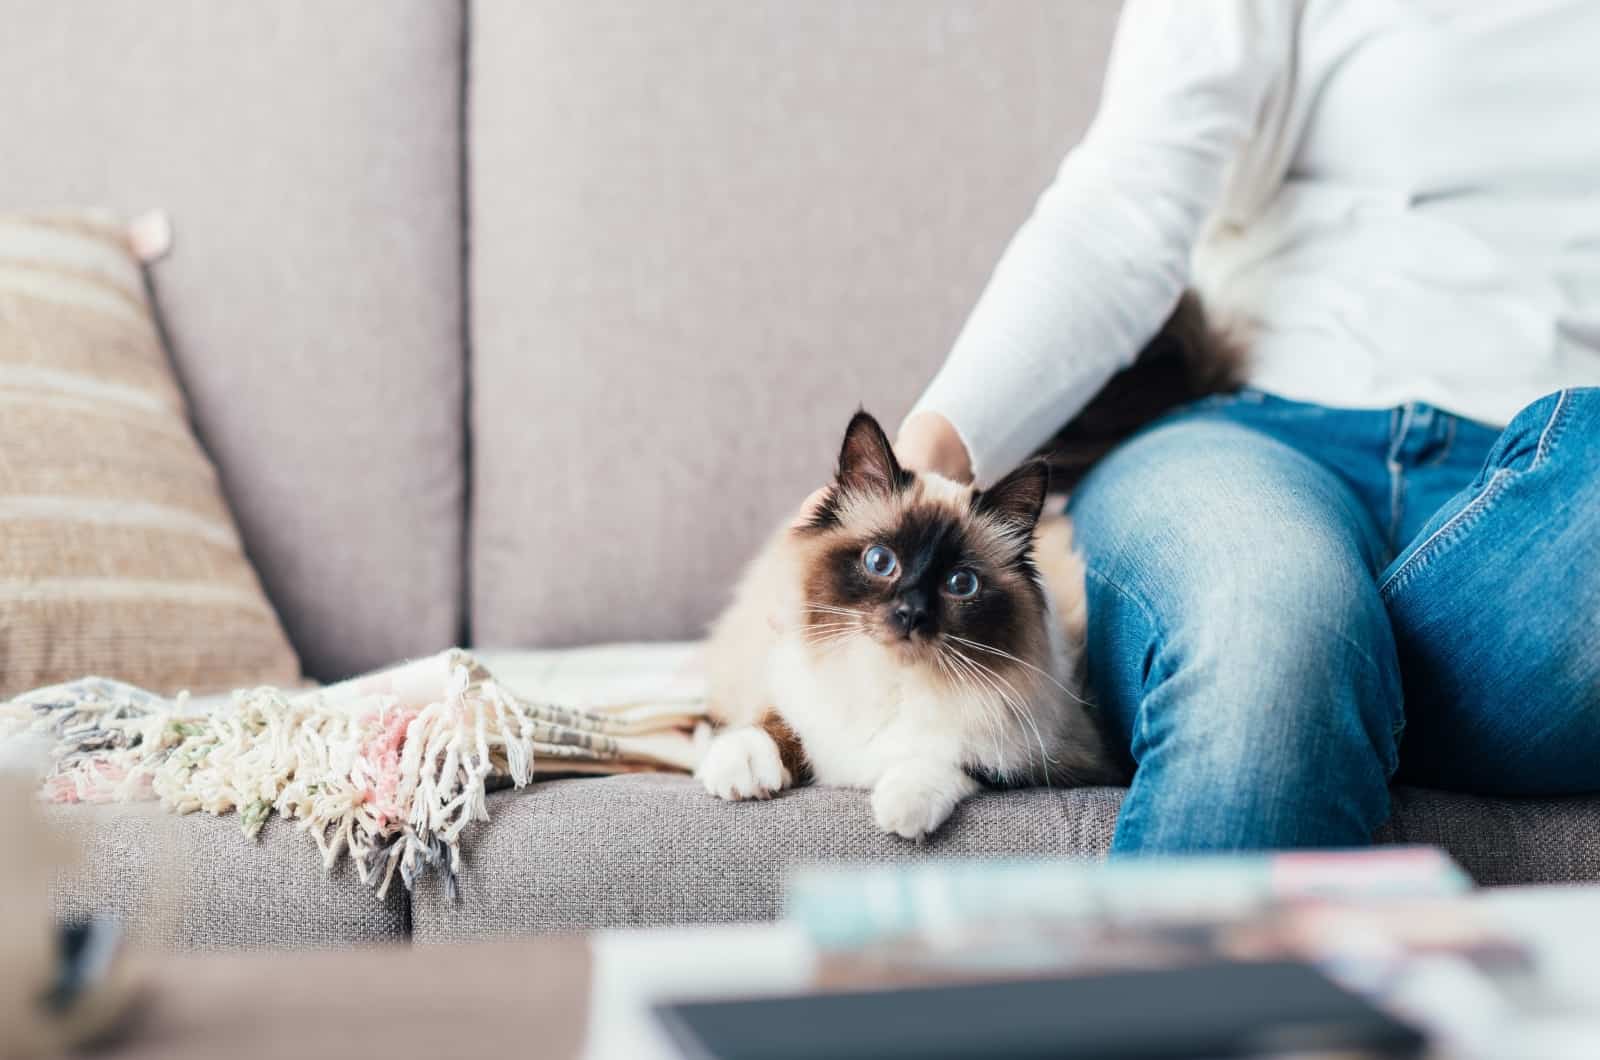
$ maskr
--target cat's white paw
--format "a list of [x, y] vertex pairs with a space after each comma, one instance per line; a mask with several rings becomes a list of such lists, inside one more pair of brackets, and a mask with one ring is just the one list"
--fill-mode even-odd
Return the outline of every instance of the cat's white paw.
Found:
[[783, 766], [777, 744], [762, 728], [742, 727], [718, 733], [712, 740], [695, 774], [711, 795], [727, 800], [766, 799], [791, 784], [790, 774]]
[[946, 767], [898, 766], [886, 771], [872, 791], [871, 801], [875, 822], [881, 830], [914, 840], [918, 840], [936, 831], [949, 817], [957, 804], [978, 789], [976, 782], [964, 772]]

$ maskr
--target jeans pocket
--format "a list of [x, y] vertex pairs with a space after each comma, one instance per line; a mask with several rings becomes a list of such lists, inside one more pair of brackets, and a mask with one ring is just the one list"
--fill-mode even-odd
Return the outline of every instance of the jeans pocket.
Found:
[[1379, 585], [1380, 595], [1386, 603], [1409, 582], [1422, 573], [1461, 539], [1489, 512], [1516, 472], [1508, 468], [1497, 469], [1471, 494], [1454, 502], [1436, 515], [1412, 543], [1391, 564], [1390, 571]]
[[1526, 472], [1541, 464], [1561, 434], [1571, 407], [1571, 391], [1561, 390], [1543, 397], [1522, 409], [1501, 433], [1488, 454], [1478, 482], [1484, 484], [1500, 471]]
[[1394, 561], [1378, 587], [1385, 602], [1443, 555], [1449, 552], [1493, 509], [1497, 501], [1516, 480], [1541, 466], [1562, 434], [1571, 406], [1570, 391], [1562, 390], [1538, 400], [1520, 411], [1494, 444], [1475, 482], [1442, 507]]

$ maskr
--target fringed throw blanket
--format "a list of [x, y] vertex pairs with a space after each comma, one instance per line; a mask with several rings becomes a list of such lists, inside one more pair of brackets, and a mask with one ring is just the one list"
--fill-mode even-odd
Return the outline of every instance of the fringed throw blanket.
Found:
[[[235, 692], [230, 705], [206, 707], [181, 695], [172, 701], [123, 683], [93, 677], [29, 693], [0, 706], [0, 738], [25, 734], [46, 735], [54, 745], [43, 795], [57, 802], [112, 802], [155, 798], [174, 812], [237, 813], [244, 833], [253, 837], [275, 812], [312, 836], [328, 869], [347, 854], [363, 882], [385, 895], [397, 871], [408, 890], [425, 871], [439, 870], [447, 895], [456, 894], [462, 834], [470, 822], [487, 820], [486, 791], [527, 785], [535, 775], [693, 769], [692, 729], [705, 713], [691, 673], [627, 693], [614, 689], [606, 700], [560, 706], [515, 695], [471, 653], [452, 651], [318, 690], [289, 692], [264, 688]], [[650, 648], [609, 650], [650, 654]]]

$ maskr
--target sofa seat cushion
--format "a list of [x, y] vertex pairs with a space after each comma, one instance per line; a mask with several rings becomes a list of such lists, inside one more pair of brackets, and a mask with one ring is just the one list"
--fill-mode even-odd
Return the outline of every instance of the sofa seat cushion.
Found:
[[58, 878], [53, 896], [58, 916], [104, 915], [121, 920], [134, 941], [162, 949], [213, 950], [324, 948], [400, 939], [406, 935], [407, 903], [400, 887], [379, 901], [344, 862], [325, 875], [314, 842], [278, 818], [269, 820], [255, 841], [242, 835], [237, 817], [172, 816], [153, 804], [98, 806], [77, 804], [47, 807], [48, 820], [78, 842], [81, 859], [77, 869]]
[[[450, 903], [431, 881], [412, 895], [412, 929], [418, 942], [434, 942], [622, 927], [772, 919], [779, 912], [783, 874], [793, 864], [944, 857], [1104, 856], [1124, 792], [1116, 789], [1026, 790], [982, 794], [959, 807], [950, 822], [926, 844], [914, 845], [875, 829], [865, 792], [817, 787], [794, 790], [768, 802], [728, 803], [713, 799], [691, 778], [674, 775], [631, 775], [537, 783], [527, 790], [491, 797], [489, 822], [477, 827], [464, 844], [468, 859], [459, 902]], [[1600, 879], [1600, 853], [1591, 840], [1600, 824], [1600, 798], [1521, 800], [1490, 799], [1405, 788], [1395, 790], [1393, 819], [1379, 834], [1379, 841], [1431, 844], [1446, 848], [1481, 885]]]

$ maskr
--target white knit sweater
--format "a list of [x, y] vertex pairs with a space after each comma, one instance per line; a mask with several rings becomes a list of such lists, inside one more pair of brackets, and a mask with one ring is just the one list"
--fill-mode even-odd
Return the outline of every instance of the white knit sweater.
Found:
[[1253, 384], [1284, 396], [1338, 406], [1383, 407], [1419, 400], [1497, 425], [1540, 395], [1565, 386], [1600, 385], [1600, 1], [1582, 0], [1129, 0], [1121, 17], [1098, 116], [1006, 251], [945, 364], [916, 405], [947, 416], [968, 446], [979, 482], [992, 481], [1043, 442], [1154, 334], [1186, 286], [1195, 285], [1218, 314], [1247, 327]]

